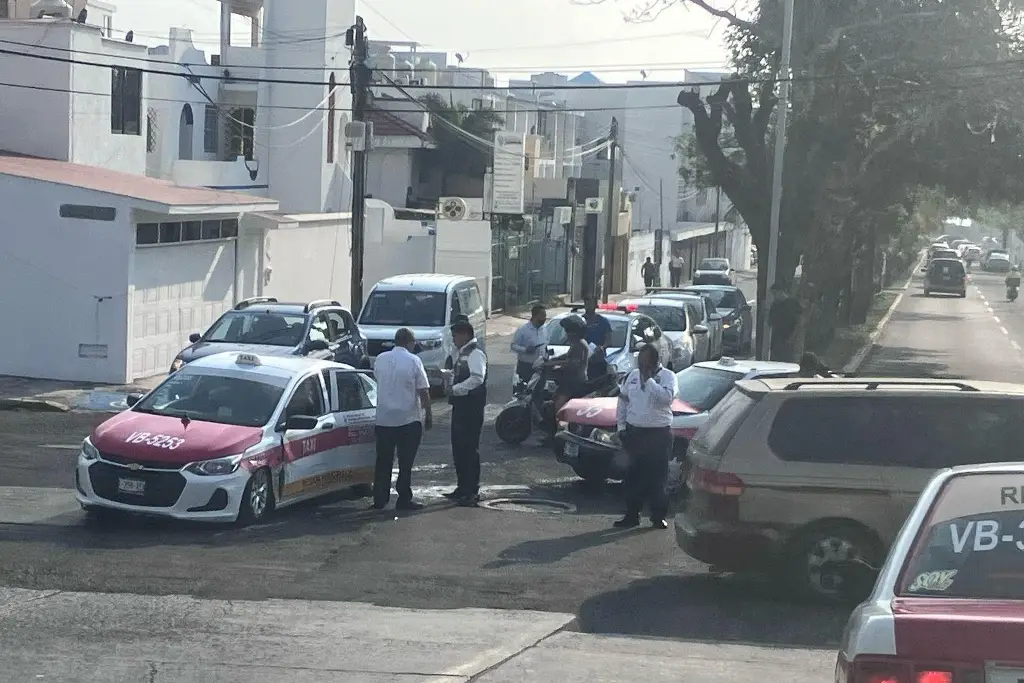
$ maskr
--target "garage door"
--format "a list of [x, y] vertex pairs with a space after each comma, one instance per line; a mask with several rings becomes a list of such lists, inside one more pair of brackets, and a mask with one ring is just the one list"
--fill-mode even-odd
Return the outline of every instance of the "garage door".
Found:
[[137, 379], [166, 373], [178, 352], [188, 344], [188, 336], [193, 332], [203, 332], [225, 311], [233, 306], [235, 271], [233, 242], [206, 242], [139, 248], [135, 252], [131, 342], [132, 376]]

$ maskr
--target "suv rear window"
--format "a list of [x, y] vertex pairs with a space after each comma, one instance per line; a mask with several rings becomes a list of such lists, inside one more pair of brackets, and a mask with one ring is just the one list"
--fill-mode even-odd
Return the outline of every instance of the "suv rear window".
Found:
[[960, 261], [946, 260], [937, 260], [932, 262], [930, 269], [932, 275], [962, 275], [966, 273], [963, 265]]
[[710, 411], [708, 420], [695, 437], [701, 448], [710, 455], [719, 457], [723, 455], [730, 442], [749, 413], [757, 403], [758, 399], [735, 387]]
[[940, 492], [905, 563], [896, 595], [978, 599], [1024, 599], [1024, 570], [1021, 565], [1021, 554], [1024, 549], [1024, 474], [966, 474], [951, 478]]

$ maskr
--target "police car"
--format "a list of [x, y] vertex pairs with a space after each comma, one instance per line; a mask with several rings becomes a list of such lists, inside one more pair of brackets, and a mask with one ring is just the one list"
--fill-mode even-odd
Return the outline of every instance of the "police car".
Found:
[[[835, 674], [836, 683], [1019, 683], [1024, 677], [1024, 572], [1024, 463], [963, 466], [939, 471], [928, 484], [895, 541], [867, 600], [852, 613], [841, 640]], [[863, 586], [863, 573], [872, 569], [841, 555], [843, 548], [836, 548], [832, 575], [855, 586]]]
[[87, 512], [114, 510], [198, 521], [252, 523], [260, 520], [273, 510], [344, 488], [369, 485], [373, 479], [377, 386], [366, 373], [332, 361], [241, 353], [220, 353], [188, 363], [145, 396], [129, 396], [129, 409], [97, 426], [83, 442], [75, 473], [76, 498]]

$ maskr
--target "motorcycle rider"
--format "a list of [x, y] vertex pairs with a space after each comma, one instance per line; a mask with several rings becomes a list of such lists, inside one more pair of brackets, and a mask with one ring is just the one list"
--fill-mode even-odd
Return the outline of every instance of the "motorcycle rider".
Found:
[[1018, 266], [1014, 264], [1005, 279], [1005, 285], [1007, 288], [1007, 295], [1009, 299], [1011, 289], [1019, 289], [1021, 284], [1021, 277]]
[[562, 370], [553, 402], [555, 415], [571, 399], [586, 395], [588, 375], [587, 369], [590, 358], [590, 347], [585, 339], [587, 332], [587, 323], [581, 316], [573, 314], [561, 319], [559, 323], [567, 335], [569, 350], [564, 356], [544, 363], [549, 367], [558, 367]]

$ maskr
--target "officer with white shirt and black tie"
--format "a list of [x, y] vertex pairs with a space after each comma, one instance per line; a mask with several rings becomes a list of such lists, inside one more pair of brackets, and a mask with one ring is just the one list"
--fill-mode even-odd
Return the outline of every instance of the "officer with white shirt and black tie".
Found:
[[480, 473], [480, 462], [479, 445], [487, 399], [486, 381], [487, 375], [487, 358], [475, 337], [474, 329], [467, 319], [458, 319], [450, 327], [453, 341], [457, 351], [453, 359], [452, 378], [449, 401], [452, 406], [451, 421], [451, 443], [458, 484], [456, 489], [445, 496], [461, 506], [474, 508], [479, 501]]
[[625, 516], [613, 524], [617, 528], [631, 528], [640, 525], [640, 515], [645, 503], [649, 505], [652, 526], [657, 529], [667, 529], [668, 498], [666, 487], [669, 464], [673, 443], [671, 428], [673, 414], [671, 406], [677, 390], [677, 382], [675, 374], [661, 366], [657, 347], [646, 345], [640, 348], [637, 358], [638, 368], [631, 371], [621, 385], [617, 406], [617, 426], [621, 441], [630, 458], [630, 464], [625, 483], [627, 503]]

